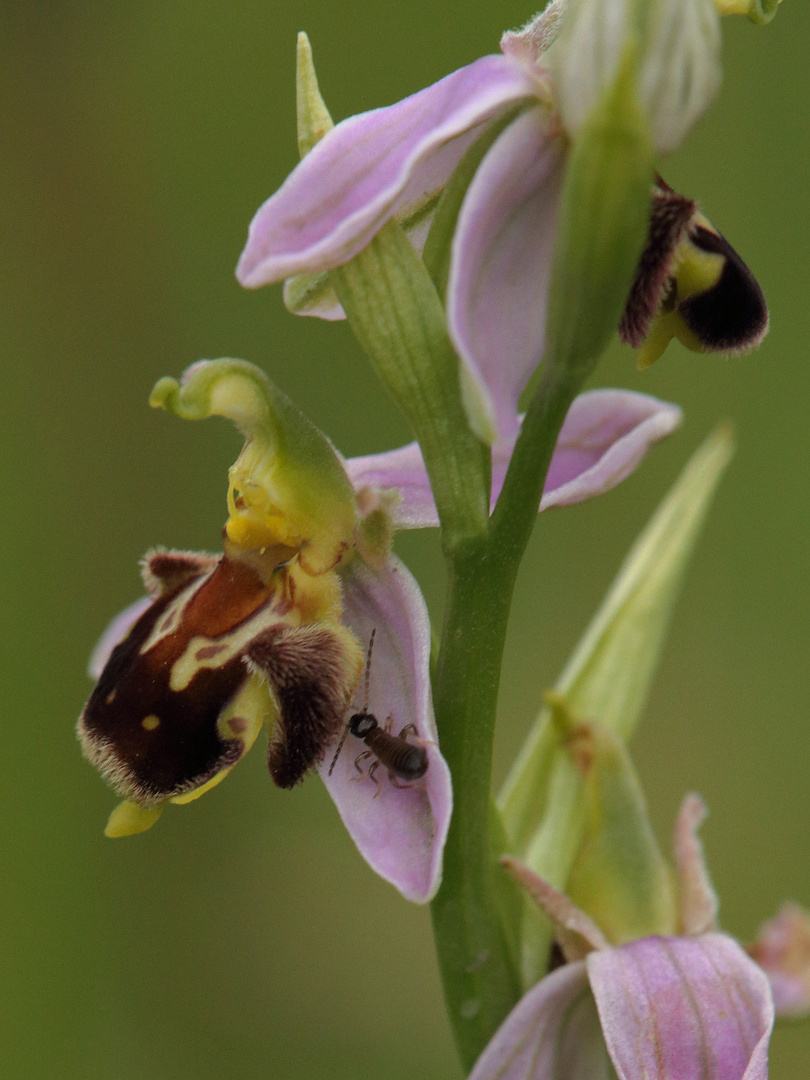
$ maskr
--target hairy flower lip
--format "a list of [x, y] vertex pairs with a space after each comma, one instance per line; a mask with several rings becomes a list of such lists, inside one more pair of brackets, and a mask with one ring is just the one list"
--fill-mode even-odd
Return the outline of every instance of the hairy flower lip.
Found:
[[[430, 693], [430, 623], [417, 582], [393, 555], [377, 571], [357, 561], [344, 572], [344, 626], [287, 625], [284, 602], [277, 617], [260, 609], [261, 634], [233, 652], [232, 661], [247, 661], [238, 685], [242, 686], [255, 674], [270, 687], [279, 715], [268, 758], [272, 774], [279, 786], [288, 787], [300, 779], [306, 762], [317, 768], [351, 836], [369, 865], [410, 900], [424, 904], [435, 894], [441, 879], [442, 854], [453, 804], [450, 772], [440, 752]], [[366, 642], [372, 628], [376, 631], [376, 644], [370, 676], [371, 706], [377, 710], [381, 727], [391, 715], [395, 734], [411, 723], [417, 731], [411, 738], [427, 749], [428, 771], [419, 781], [402, 788], [390, 781], [383, 768], [374, 780], [356, 771], [353, 761], [364, 746], [347, 746], [331, 776], [328, 772], [346, 721], [348, 701], [344, 698], [327, 742], [322, 740], [320, 711], [330, 705], [329, 685], [320, 685], [335, 665], [342, 671], [345, 665], [328, 651], [346, 644], [350, 631]], [[157, 640], [181, 630], [187, 600], [181, 584], [178, 599], [151, 596], [137, 600], [111, 622], [93, 653], [90, 673], [101, 678], [90, 702], [101, 702], [112, 686], [112, 704], [120, 694], [118, 681], [103, 683], [108, 662], [121, 666], [121, 647], [126, 650], [130, 632], [146, 619], [155, 604], [156, 615], [145, 632]], [[130, 816], [119, 814], [109, 835], [127, 835], [150, 827], [165, 800], [185, 802], [225, 774], [248, 748], [272, 704], [267, 697], [263, 716], [251, 718], [236, 734], [250, 733], [250, 741], [243, 746], [225, 742], [217, 762], [179, 788], [148, 794], [144, 785], [119, 787]], [[171, 579], [173, 562], [186, 567], [194, 557], [205, 569], [197, 592], [226, 559], [160, 550], [146, 561], [146, 581], [156, 561]], [[124, 765], [113, 762], [112, 745], [88, 739], [86, 719], [79, 730], [88, 756], [115, 780], [123, 776]], [[191, 636], [202, 664], [216, 667], [216, 656], [228, 637], [202, 650], [203, 638]], [[172, 711], [155, 707], [156, 729], [171, 735]], [[185, 644], [161, 678], [168, 681], [189, 654]], [[143, 741], [155, 734], [151, 725], [140, 733], [140, 713], [129, 724]], [[219, 716], [233, 698], [230, 682], [226, 696], [211, 705]], [[301, 690], [314, 722], [303, 724]], [[180, 750], [192, 734], [183, 730]], [[202, 733], [210, 741], [215, 734], [207, 728]], [[203, 605], [212, 617], [217, 606]], [[131, 645], [140, 650], [142, 634]], [[229, 660], [232, 679], [238, 676]], [[338, 694], [347, 682], [336, 683]], [[194, 691], [193, 673], [187, 687]], [[227, 608], [228, 595], [219, 598]], [[239, 623], [229, 633], [240, 633]]]

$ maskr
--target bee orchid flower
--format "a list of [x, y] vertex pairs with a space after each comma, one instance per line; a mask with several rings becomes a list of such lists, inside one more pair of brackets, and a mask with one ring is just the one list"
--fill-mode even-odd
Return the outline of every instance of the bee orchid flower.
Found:
[[[190, 802], [221, 781], [251, 746], [265, 723], [271, 730], [268, 766], [277, 785], [291, 787], [316, 768], [365, 860], [409, 899], [425, 902], [437, 889], [452, 803], [450, 775], [440, 752], [430, 692], [430, 626], [426, 605], [414, 578], [390, 550], [393, 529], [437, 525], [428, 479], [416, 444], [344, 463], [326, 440], [256, 368], [242, 361], [222, 360], [193, 364], [180, 381], [160, 380], [151, 401], [186, 419], [220, 414], [237, 422], [248, 440], [230, 473], [229, 510], [222, 555], [153, 550], [142, 563], [148, 595], [113, 619], [93, 653], [89, 670], [98, 683], [78, 724], [83, 750], [124, 801], [111, 815], [107, 835], [124, 836], [150, 828], [166, 804]], [[635, 468], [650, 446], [680, 424], [679, 408], [637, 393], [597, 389], [577, 398], [563, 428], [540, 509], [574, 503], [610, 489]], [[425, 776], [406, 784], [382, 763], [372, 770], [365, 743], [346, 729], [349, 717], [366, 706], [383, 728], [425, 750]], [[493, 499], [498, 495], [510, 446], [493, 470]], [[362, 671], [372, 632], [376, 640], [367, 671], [368, 700]]]

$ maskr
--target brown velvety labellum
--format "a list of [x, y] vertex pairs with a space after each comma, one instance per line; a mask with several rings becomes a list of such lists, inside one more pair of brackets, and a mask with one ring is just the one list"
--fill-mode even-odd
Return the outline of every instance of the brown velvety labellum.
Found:
[[723, 256], [723, 268], [716, 285], [678, 305], [678, 312], [686, 324], [708, 351], [721, 352], [737, 352], [751, 348], [760, 342], [768, 327], [768, 310], [761, 288], [745, 262], [722, 235], [698, 225], [690, 234], [690, 240], [699, 250]]
[[[241, 739], [223, 739], [217, 730], [218, 717], [246, 681], [249, 673], [241, 655], [228, 648], [228, 638], [270, 601], [270, 593], [250, 569], [223, 558], [210, 571], [157, 598], [112, 653], [80, 721], [79, 732], [86, 752], [120, 794], [144, 805], [197, 788], [240, 757], [244, 748]], [[198, 665], [181, 689], [171, 689], [172, 671], [194, 637], [217, 639], [194, 655]], [[222, 663], [216, 664], [216, 646], [221, 646]]]

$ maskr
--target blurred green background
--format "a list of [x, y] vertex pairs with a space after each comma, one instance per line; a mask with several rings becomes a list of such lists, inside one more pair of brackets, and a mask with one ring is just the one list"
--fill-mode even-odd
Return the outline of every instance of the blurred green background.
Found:
[[[84, 671], [89, 650], [110, 616], [140, 593], [136, 561], [151, 544], [217, 550], [225, 508], [225, 471], [240, 443], [225, 424], [184, 425], [146, 407], [153, 380], [203, 356], [234, 355], [258, 361], [347, 454], [370, 453], [409, 439], [404, 423], [377, 388], [347, 328], [288, 316], [277, 290], [241, 291], [231, 275], [252, 213], [295, 163], [293, 75], [295, 31], [309, 30], [326, 99], [337, 118], [400, 98], [496, 46], [500, 32], [532, 14], [516, 0], [346, 4], [333, 2], [24, 0], [0, 11], [2, 320], [3, 644], [3, 756], [0, 1074], [15, 1079], [139, 1080], [441, 1078], [459, 1075], [434, 968], [428, 912], [408, 905], [361, 863], [317, 779], [290, 794], [273, 789], [259, 749], [225, 783], [190, 808], [170, 812], [147, 836], [113, 843], [101, 835], [114, 798], [80, 756], [72, 727], [90, 687]], [[771, 28], [727, 20], [723, 95], [684, 149], [664, 164], [667, 180], [694, 197], [755, 270], [770, 300], [773, 330], [757, 355], [730, 361], [694, 356], [675, 344], [653, 369], [639, 376], [629, 352], [617, 346], [598, 370], [596, 383], [641, 389], [683, 404], [687, 424], [620, 489], [590, 504], [543, 516], [523, 569], [504, 670], [498, 773], [502, 776], [537, 708], [638, 531], [689, 454], [720, 416], [735, 420], [741, 445], [694, 561], [635, 752], [662, 839], [687, 788], [702, 791], [713, 813], [704, 834], [728, 930], [744, 939], [788, 896], [810, 904], [808, 584], [809, 215], [810, 99], [807, 62], [810, 4], [787, 0]], [[437, 538], [428, 533], [400, 537], [399, 551], [421, 579], [435, 615], [443, 594]], [[785, 1080], [810, 1074], [810, 1026], [794, 1025], [774, 1035], [772, 1078]]]

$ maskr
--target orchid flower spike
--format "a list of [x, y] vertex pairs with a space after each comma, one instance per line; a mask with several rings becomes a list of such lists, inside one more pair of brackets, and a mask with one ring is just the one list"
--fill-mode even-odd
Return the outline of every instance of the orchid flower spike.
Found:
[[731, 937], [717, 931], [714, 922], [715, 899], [706, 872], [696, 831], [705, 811], [697, 796], [686, 797], [676, 828], [676, 858], [681, 930], [615, 944], [586, 913], [516, 860], [504, 857], [503, 864], [552, 921], [565, 962], [526, 993], [500, 1027], [474, 1067], [469, 1080], [592, 1080], [616, 1075], [625, 1080], [767, 1080], [768, 1045], [775, 1013], [766, 975]]
[[[471, 159], [477, 163], [461, 203], [451, 247], [446, 292], [448, 327], [467, 382], [478, 391], [480, 419], [470, 419], [478, 434], [489, 443], [511, 439], [517, 427], [517, 401], [545, 352], [549, 284], [564, 178], [572, 141], [608, 85], [628, 47], [641, 55], [639, 101], [654, 144], [662, 152], [678, 144], [707, 104], [718, 81], [717, 15], [711, 0], [656, 0], [652, 4], [556, 1], [522, 30], [503, 35], [500, 55], [487, 55], [399, 103], [346, 119], [333, 128], [318, 92], [308, 47], [299, 50], [299, 104], [305, 104], [305, 157], [282, 186], [256, 212], [236, 273], [241, 284], [250, 289], [286, 279], [285, 299], [294, 312], [331, 319], [344, 317], [327, 272], [353, 259], [391, 218], [399, 222], [421, 253], [440, 197], [455, 171], [467, 176]], [[702, 219], [683, 215], [661, 235], [660, 204], [653, 199], [647, 250], [622, 322], [624, 338], [637, 347], [657, 328], [656, 315], [676, 311], [666, 327], [692, 347], [734, 352], [756, 343], [763, 331], [762, 318], [737, 309], [748, 335], [716, 326], [731, 316], [721, 306], [750, 302], [759, 313], [765, 304], [750, 274], [745, 289], [730, 289], [724, 266], [740, 271], [736, 255]], [[688, 270], [696, 258], [701, 267], [697, 279]], [[650, 6], [649, 20], [639, 22], [641, 9]], [[592, 69], [593, 83], [582, 76]]]

